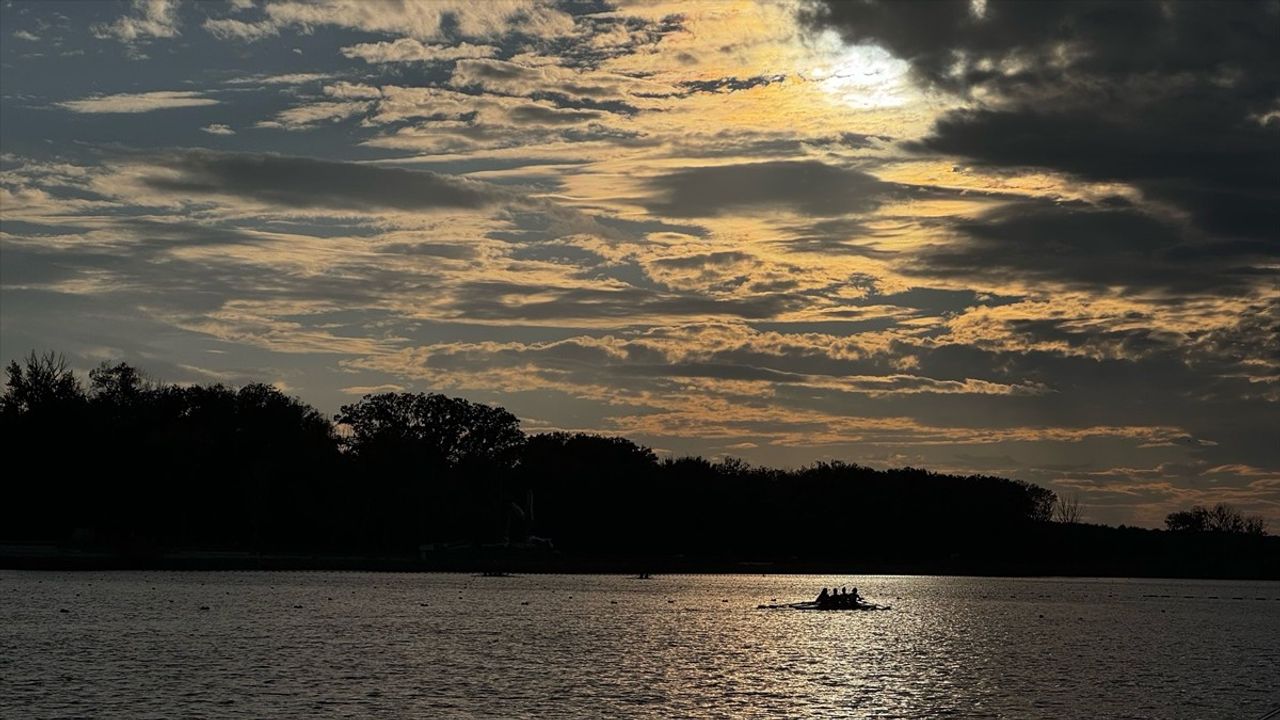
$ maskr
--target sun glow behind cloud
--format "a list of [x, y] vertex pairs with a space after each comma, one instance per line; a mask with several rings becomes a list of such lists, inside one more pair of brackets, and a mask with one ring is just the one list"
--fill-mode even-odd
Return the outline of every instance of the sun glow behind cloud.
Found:
[[862, 110], [900, 107], [919, 99], [919, 92], [909, 82], [909, 63], [895, 58], [883, 49], [873, 45], [845, 46], [834, 33], [821, 35], [817, 45], [821, 53], [833, 56], [828, 62], [815, 66], [805, 74], [806, 79], [817, 83], [822, 90], [850, 108]]

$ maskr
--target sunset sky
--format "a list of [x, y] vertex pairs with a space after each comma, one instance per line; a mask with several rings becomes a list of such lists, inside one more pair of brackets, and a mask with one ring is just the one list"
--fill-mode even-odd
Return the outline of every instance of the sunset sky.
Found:
[[1280, 523], [1280, 3], [738, 3], [243, 1], [220, 3], [4, 2], [0, 6], [0, 239], [2, 360], [58, 349], [82, 372], [105, 360], [127, 360], [170, 382], [270, 382], [329, 413], [369, 392], [434, 391], [507, 406], [530, 432], [559, 429], [621, 434], [660, 450], [792, 467], [821, 459], [1018, 477], [1079, 498], [1087, 521], [1158, 526], [1168, 511], [1222, 500]]

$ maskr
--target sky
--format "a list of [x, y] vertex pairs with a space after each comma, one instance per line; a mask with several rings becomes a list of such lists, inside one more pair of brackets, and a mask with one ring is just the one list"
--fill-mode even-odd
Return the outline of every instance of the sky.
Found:
[[822, 460], [1023, 478], [1079, 499], [1085, 521], [1160, 526], [1166, 512], [1219, 501], [1280, 521], [1280, 2], [623, 2], [379, 2], [372, 0], [41, 2], [0, 2], [0, 354], [6, 362], [34, 350], [60, 350], [80, 372], [121, 359], [175, 383], [271, 383], [329, 413], [375, 391], [441, 392], [510, 408], [528, 431], [571, 430], [623, 435], [663, 453], [728, 457], [787, 468]]

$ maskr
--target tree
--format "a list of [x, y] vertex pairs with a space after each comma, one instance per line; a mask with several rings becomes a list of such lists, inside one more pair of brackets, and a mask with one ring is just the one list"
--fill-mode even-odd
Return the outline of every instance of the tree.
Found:
[[12, 360], [6, 369], [8, 377], [5, 390], [0, 399], [0, 412], [7, 414], [22, 414], [46, 411], [59, 411], [70, 405], [80, 403], [85, 399], [84, 390], [70, 369], [64, 356], [51, 352], [39, 356], [33, 350], [22, 364]]
[[1019, 480], [1010, 480], [1020, 491], [1021, 496], [1026, 498], [1028, 506], [1025, 512], [1028, 519], [1039, 522], [1048, 522], [1053, 519], [1057, 496], [1051, 491], [1034, 484]]
[[1166, 517], [1166, 529], [1176, 532], [1208, 532], [1232, 534], [1266, 535], [1266, 520], [1259, 516], [1246, 516], [1226, 503], [1219, 503], [1213, 507], [1193, 506], [1190, 510], [1171, 513]]
[[104, 361], [100, 366], [89, 372], [90, 384], [89, 395], [96, 401], [118, 406], [126, 406], [134, 404], [145, 394], [155, 389], [156, 385], [142, 372], [123, 362], [112, 365]]
[[1055, 494], [1055, 498], [1053, 512], [1053, 521], [1064, 524], [1074, 524], [1080, 521], [1081, 514], [1078, 496], [1074, 494], [1068, 497]]
[[342, 406], [335, 421], [350, 428], [346, 446], [357, 456], [378, 452], [408, 453], [452, 466], [479, 462], [506, 465], [514, 462], [516, 453], [525, 441], [518, 419], [506, 410], [440, 394], [385, 393], [365, 396], [356, 404]]
[[346, 447], [363, 472], [367, 487], [363, 521], [371, 540], [384, 546], [406, 546], [425, 539], [455, 539], [468, 536], [475, 542], [487, 542], [503, 536], [512, 497], [506, 482], [525, 440], [516, 417], [504, 409], [437, 394], [387, 393], [364, 396], [358, 403], [343, 406], [335, 420], [347, 428]]

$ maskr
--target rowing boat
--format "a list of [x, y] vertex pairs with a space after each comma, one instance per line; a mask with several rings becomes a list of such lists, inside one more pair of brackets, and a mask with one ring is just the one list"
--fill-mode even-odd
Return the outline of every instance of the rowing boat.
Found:
[[849, 604], [821, 603], [814, 601], [805, 601], [796, 603], [776, 604], [759, 604], [756, 609], [783, 610], [828, 611], [882, 611], [891, 610], [890, 606], [864, 602]]

